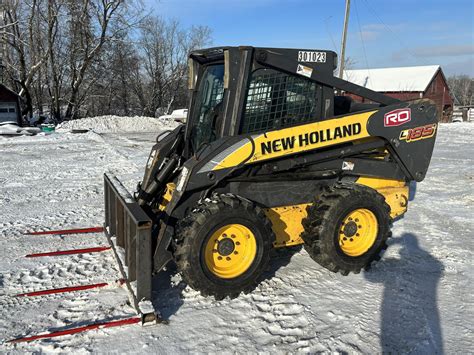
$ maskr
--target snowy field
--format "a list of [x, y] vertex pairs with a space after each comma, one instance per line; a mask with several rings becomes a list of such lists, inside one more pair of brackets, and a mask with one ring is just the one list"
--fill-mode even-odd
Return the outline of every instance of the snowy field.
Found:
[[148, 153], [158, 130], [151, 133], [117, 133], [118, 129], [83, 134], [57, 133], [47, 136], [0, 138], [0, 353], [106, 353], [247, 352], [321, 352], [376, 353], [393, 351], [397, 353], [473, 353], [473, 260], [474, 150], [473, 145], [474, 123], [441, 124], [431, 166], [426, 180], [417, 186], [416, 197], [404, 219], [395, 223], [390, 245], [381, 262], [368, 272], [344, 277], [321, 268], [301, 249], [276, 253], [264, 280], [253, 293], [231, 300], [218, 301], [202, 297], [182, 284], [179, 276], [170, 272], [162, 274], [155, 282], [154, 302], [157, 309], [169, 320], [169, 324], [144, 327], [137, 325], [89, 332], [83, 334], [14, 345], [5, 342], [20, 335], [33, 335], [43, 331], [83, 325], [96, 320], [117, 319], [134, 313], [128, 304], [126, 290], [118, 286], [66, 294], [32, 298], [11, 297], [23, 292], [88, 283], [113, 282], [120, 277], [111, 251], [93, 254], [36, 258], [24, 258], [29, 253], [85, 247], [108, 244], [102, 234], [63, 236], [24, 236], [22, 231], [100, 225], [103, 219], [102, 173], [112, 169], [131, 190], [142, 175]]

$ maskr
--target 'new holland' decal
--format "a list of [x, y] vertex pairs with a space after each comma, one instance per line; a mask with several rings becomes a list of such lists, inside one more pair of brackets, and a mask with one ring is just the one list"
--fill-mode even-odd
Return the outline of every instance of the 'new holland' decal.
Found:
[[375, 111], [371, 111], [339, 118], [317, 122], [312, 122], [306, 124], [258, 134], [252, 136], [253, 145], [249, 138], [244, 138], [240, 141], [229, 147], [211, 159], [199, 172], [203, 172], [235, 167], [243, 162], [249, 164], [265, 160], [303, 152], [368, 137], [367, 126], [368, 119]]
[[354, 136], [360, 134], [362, 130], [362, 127], [360, 123], [354, 123], [348, 125], [338, 126], [333, 129], [329, 129], [315, 131], [308, 133], [300, 134], [297, 136], [293, 136], [281, 138], [261, 143], [261, 154], [263, 155], [270, 154], [275, 152], [284, 151], [298, 147], [303, 147], [317, 144], [321, 142], [328, 142], [342, 138]]

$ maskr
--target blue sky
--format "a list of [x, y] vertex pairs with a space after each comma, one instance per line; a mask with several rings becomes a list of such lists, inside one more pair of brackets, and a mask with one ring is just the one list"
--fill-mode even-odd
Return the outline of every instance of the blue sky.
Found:
[[[447, 75], [456, 74], [467, 74], [474, 77], [474, 0], [351, 0], [351, 10], [348, 34], [347, 53], [354, 63], [351, 67], [358, 68], [440, 64]], [[276, 47], [331, 49], [339, 53], [345, 0], [193, 0], [145, 0], [145, 4], [161, 17], [178, 19], [183, 26], [206, 25], [212, 29], [213, 45], [246, 45]]]

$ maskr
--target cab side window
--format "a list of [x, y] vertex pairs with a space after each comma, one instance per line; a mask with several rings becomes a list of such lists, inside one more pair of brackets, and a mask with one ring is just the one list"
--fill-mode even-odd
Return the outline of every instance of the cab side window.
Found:
[[241, 133], [248, 133], [264, 131], [282, 128], [300, 124], [306, 122], [317, 120], [320, 116], [320, 106], [321, 88], [311, 81], [299, 76], [287, 74], [270, 69], [258, 69], [252, 73], [247, 93], [241, 129]]

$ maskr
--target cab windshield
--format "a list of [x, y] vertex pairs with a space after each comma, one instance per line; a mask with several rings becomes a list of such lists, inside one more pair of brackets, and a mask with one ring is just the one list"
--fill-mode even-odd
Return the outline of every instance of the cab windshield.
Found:
[[194, 125], [191, 129], [191, 142], [193, 151], [197, 152], [203, 144], [213, 142], [217, 137], [217, 128], [222, 101], [224, 93], [224, 64], [208, 65], [204, 70], [200, 81], [198, 85], [198, 90], [195, 102], [195, 117], [190, 124]]

